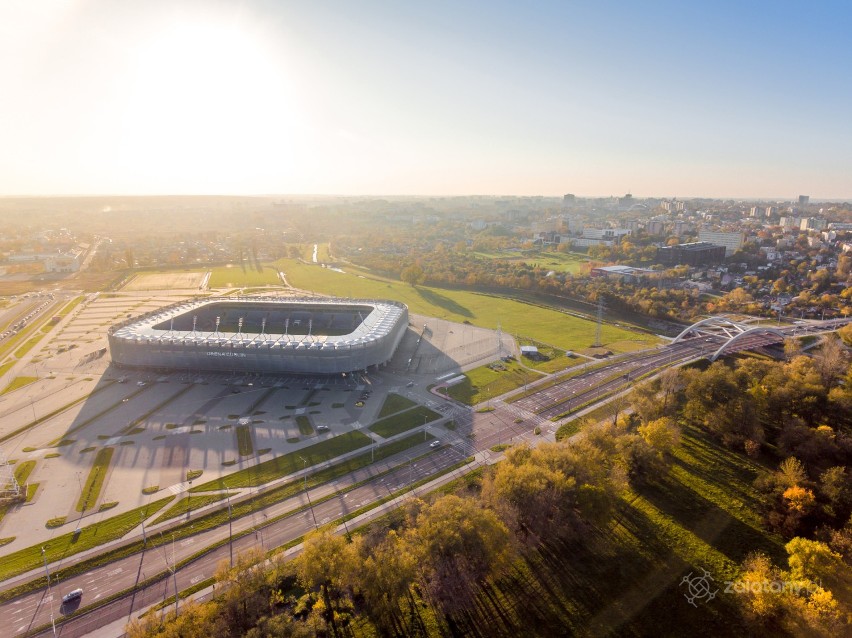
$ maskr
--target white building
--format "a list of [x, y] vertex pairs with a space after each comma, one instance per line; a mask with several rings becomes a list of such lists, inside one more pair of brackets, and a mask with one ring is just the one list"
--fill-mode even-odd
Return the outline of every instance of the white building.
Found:
[[800, 226], [800, 230], [805, 231], [813, 230], [817, 231], [821, 231], [826, 229], [828, 225], [825, 219], [809, 217], [801, 219]]
[[703, 242], [707, 242], [715, 245], [724, 246], [726, 250], [726, 256], [729, 256], [741, 248], [745, 240], [745, 235], [741, 232], [717, 232], [704, 230], [700, 230], [699, 233], [698, 241]]

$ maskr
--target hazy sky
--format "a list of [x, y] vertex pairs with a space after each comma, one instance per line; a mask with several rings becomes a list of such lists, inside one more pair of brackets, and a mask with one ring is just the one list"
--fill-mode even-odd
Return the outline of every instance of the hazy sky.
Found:
[[513, 2], [416, 1], [148, 0], [0, 0], [0, 195], [27, 194], [536, 194], [704, 196], [852, 198], [852, 2], [601, 1]]

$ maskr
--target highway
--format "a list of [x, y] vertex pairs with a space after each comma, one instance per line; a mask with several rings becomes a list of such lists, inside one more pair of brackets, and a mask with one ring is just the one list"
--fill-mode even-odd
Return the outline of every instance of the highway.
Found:
[[[174, 595], [174, 579], [180, 591], [213, 576], [220, 561], [229, 559], [231, 548], [226, 544], [181, 567], [172, 578], [171, 567], [211, 544], [228, 541], [229, 527], [225, 525], [181, 540], [169, 542], [168, 533], [163, 538], [164, 544], [113, 562], [60, 582], [53, 580], [49, 592], [45, 589], [18, 598], [0, 607], [0, 625], [10, 628], [13, 635], [25, 634], [41, 626], [50, 626], [52, 613], [57, 623], [66, 614], [74, 613], [78, 605], [88, 605], [116, 592], [134, 590], [127, 596], [57, 626], [57, 636], [81, 636], [120, 618], [132, 619], [132, 613]], [[398, 456], [357, 471], [333, 484], [325, 484], [309, 490], [311, 506], [299, 512], [309, 504], [304, 493], [276, 504], [266, 509], [233, 521], [233, 534], [237, 535], [258, 526], [256, 531], [233, 541], [233, 555], [253, 547], [269, 549], [283, 545], [314, 529], [425, 478], [445, 471], [465, 458], [467, 454], [450, 444], [430, 453], [429, 445], [423, 444]], [[83, 600], [69, 606], [61, 604], [61, 597], [76, 588], [84, 589]], [[166, 577], [153, 584], [137, 587], [142, 582], [159, 574]], [[268, 521], [287, 513], [291, 514], [272, 523]], [[52, 629], [47, 629], [42, 635], [53, 635]], [[353, 488], [354, 483], [368, 481], [363, 485]]]
[[[87, 606], [101, 599], [126, 590], [130, 593], [96, 610], [65, 621], [56, 627], [56, 635], [69, 637], [82, 636], [116, 620], [133, 618], [135, 613], [174, 594], [176, 582], [178, 592], [213, 576], [218, 562], [254, 546], [267, 550], [286, 544], [314, 529], [427, 477], [438, 475], [463, 459], [478, 453], [487, 460], [490, 448], [498, 444], [525, 441], [551, 440], [557, 424], [551, 419], [628, 388], [641, 377], [662, 368], [709, 356], [725, 343], [723, 336], [702, 336], [621, 357], [549, 387], [543, 388], [511, 404], [499, 399], [488, 402], [491, 411], [481, 412], [447, 402], [445, 412], [457, 422], [454, 432], [429, 428], [445, 445], [434, 451], [425, 443], [404, 453], [362, 469], [334, 482], [309, 489], [309, 502], [304, 493], [233, 521], [233, 534], [250, 533], [233, 541], [232, 548], [228, 544], [228, 525], [169, 543], [167, 534], [163, 545], [126, 557], [62, 582], [51, 582], [51, 587], [19, 597], [0, 606], [0, 623], [14, 635], [23, 635], [47, 627], [40, 635], [53, 635], [50, 624], [75, 611], [77, 605]], [[737, 343], [737, 350], [758, 347], [779, 340], [776, 335], [755, 334]], [[61, 606], [61, 596], [78, 587], [84, 588], [83, 600], [68, 608]], [[207, 546], [222, 542], [227, 544], [206, 553], [171, 574], [171, 568]], [[827, 325], [785, 327], [784, 332], [800, 334], [828, 329]], [[159, 575], [157, 582], [146, 585], [140, 583]], [[540, 426], [543, 437], [532, 434]], [[310, 503], [314, 506], [299, 512]]]

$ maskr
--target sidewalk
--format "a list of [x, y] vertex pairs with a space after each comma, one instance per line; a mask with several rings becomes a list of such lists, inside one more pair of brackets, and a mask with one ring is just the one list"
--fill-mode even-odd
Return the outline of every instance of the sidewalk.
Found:
[[[396, 509], [405, 501], [420, 494], [430, 492], [457, 478], [461, 468], [444, 474], [418, 487], [392, 499], [337, 526], [334, 531], [335, 534], [347, 533], [350, 528], [354, 529], [386, 514]], [[124, 638], [128, 619], [121, 619], [99, 628], [95, 631], [85, 635], [95, 638]], [[212, 596], [215, 588], [211, 586], [197, 592], [180, 601], [179, 605], [191, 600], [202, 602]], [[491, 465], [497, 460], [486, 452], [479, 452], [474, 458], [467, 471], [477, 465]], [[289, 559], [293, 558], [302, 552], [302, 543], [283, 551], [282, 555]], [[136, 619], [157, 605], [152, 605], [144, 609], [133, 612]]]
[[[298, 471], [258, 487], [240, 488], [240, 495], [231, 498], [232, 507], [242, 502], [285, 484], [301, 480], [305, 477], [371, 451], [372, 446], [368, 445], [329, 460]], [[359, 482], [361, 475], [386, 471], [405, 463], [405, 451], [384, 459], [365, 466], [330, 483], [322, 484], [308, 490], [312, 500], [322, 498], [337, 491], [339, 485]], [[69, 563], [81, 562], [138, 540], [141, 536], [141, 524], [123, 537], [48, 564], [51, 573]], [[291, 503], [302, 497], [291, 497], [253, 513], [254, 516], [274, 517], [301, 506], [301, 502]], [[28, 571], [0, 582], [0, 591], [4, 591], [44, 575], [44, 566], [40, 565]], [[186, 517], [179, 517], [156, 525], [145, 525], [146, 535], [168, 534], [172, 529], [186, 523]], [[424, 426], [420, 426], [385, 439], [380, 444], [375, 441], [376, 435], [369, 431], [365, 432], [374, 441], [375, 449], [422, 431]], [[233, 520], [234, 533], [256, 527], [250, 513]], [[161, 490], [164, 494], [170, 490], [177, 496], [189, 491], [188, 481]], [[193, 517], [213, 510], [223, 508], [223, 500], [192, 511]], [[426, 425], [427, 428], [440, 425], [449, 418], [445, 416]], [[220, 527], [197, 533], [203, 535], [214, 535]], [[222, 539], [213, 537], [204, 541], [209, 544]], [[223, 538], [228, 536], [226, 527]]]

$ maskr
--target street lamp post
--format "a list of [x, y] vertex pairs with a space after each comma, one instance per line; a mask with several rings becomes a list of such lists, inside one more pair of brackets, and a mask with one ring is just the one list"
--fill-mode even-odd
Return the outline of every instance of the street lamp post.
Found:
[[[41, 549], [42, 556], [47, 579], [48, 597], [50, 594], [50, 576], [46, 559], [46, 554], [44, 546], [42, 546]], [[53, 634], [56, 637], [56, 630], [54, 618], [53, 614], [53, 610], [52, 599], [50, 602], [50, 615]]]
[[44, 546], [42, 545], [41, 550], [47, 581], [48, 587], [50, 587], [50, 576], [46, 559], [46, 551]]
[[191, 516], [191, 495], [192, 481], [191, 478], [188, 482], [189, 486], [189, 488], [187, 491], [188, 510], [187, 517], [188, 520]]
[[178, 616], [178, 603], [179, 595], [176, 578], [175, 548], [175, 532], [172, 535], [172, 561], [171, 568], [173, 579], [174, 592], [175, 600], [175, 620]]
[[314, 524], [315, 530], [318, 529], [318, 525], [316, 519], [309, 493], [307, 489], [306, 478], [307, 480], [307, 460], [300, 456], [299, 457], [301, 461], [302, 459], [304, 468], [303, 473], [303, 483], [305, 495], [308, 501], [310, 510]]
[[81, 479], [81, 473], [77, 471], [78, 484], [80, 489], [81, 495], [81, 500], [80, 515], [78, 518], [77, 525], [75, 530], [75, 534], [79, 532], [81, 519], [82, 519], [83, 512], [86, 508], [86, 500], [83, 493], [83, 489]]
[[413, 467], [416, 467], [413, 463], [413, 459], [407, 456], [409, 464], [409, 483], [411, 491], [416, 494], [413, 485]]
[[230, 494], [231, 493], [227, 492], [228, 510], [229, 520], [228, 518], [229, 526], [229, 547], [230, 563], [230, 567], [233, 567], [233, 555], [232, 532], [232, 513], [230, 499]]

